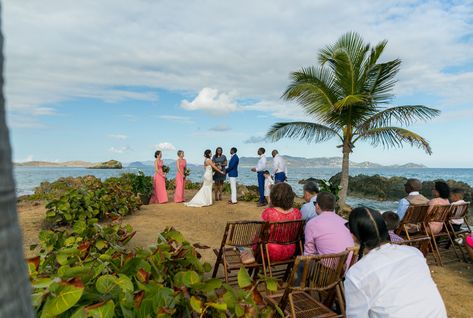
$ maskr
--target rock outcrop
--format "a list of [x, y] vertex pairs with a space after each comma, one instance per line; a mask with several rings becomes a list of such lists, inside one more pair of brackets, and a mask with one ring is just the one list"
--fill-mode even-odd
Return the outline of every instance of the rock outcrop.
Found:
[[122, 169], [122, 163], [116, 160], [110, 160], [105, 162], [104, 162], [96, 164], [96, 165], [89, 167], [89, 169]]

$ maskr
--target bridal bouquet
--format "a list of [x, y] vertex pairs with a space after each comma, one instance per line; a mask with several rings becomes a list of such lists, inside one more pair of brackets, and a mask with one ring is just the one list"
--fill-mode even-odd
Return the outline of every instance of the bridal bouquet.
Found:
[[163, 165], [162, 169], [165, 174], [169, 173], [170, 169], [169, 166]]
[[184, 177], [188, 177], [190, 175], [191, 171], [190, 169], [186, 168], [185, 167], [184, 173]]

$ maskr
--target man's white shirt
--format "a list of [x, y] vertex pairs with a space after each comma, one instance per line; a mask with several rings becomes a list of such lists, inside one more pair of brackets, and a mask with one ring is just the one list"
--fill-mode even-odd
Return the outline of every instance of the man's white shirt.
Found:
[[261, 155], [259, 160], [255, 168], [257, 172], [261, 172], [266, 170], [266, 160], [267, 162], [265, 155]]
[[273, 158], [273, 166], [274, 174], [278, 173], [283, 172], [287, 175], [287, 166], [285, 161], [283, 157], [278, 154]]

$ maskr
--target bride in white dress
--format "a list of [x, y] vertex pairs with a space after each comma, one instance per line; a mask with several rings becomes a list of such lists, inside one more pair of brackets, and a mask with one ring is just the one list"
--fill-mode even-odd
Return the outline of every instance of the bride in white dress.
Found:
[[206, 150], [204, 153], [205, 160], [204, 163], [204, 167], [205, 171], [203, 177], [203, 184], [201, 188], [192, 199], [192, 200], [185, 204], [186, 206], [191, 207], [200, 207], [209, 206], [213, 204], [212, 197], [213, 173], [213, 169], [223, 174], [224, 172], [219, 169], [213, 162], [210, 158], [212, 155], [211, 150]]

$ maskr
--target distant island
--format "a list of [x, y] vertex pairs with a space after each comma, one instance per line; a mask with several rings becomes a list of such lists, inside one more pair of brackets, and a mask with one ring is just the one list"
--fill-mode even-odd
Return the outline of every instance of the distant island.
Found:
[[[308, 158], [287, 156], [283, 156], [286, 160], [288, 166], [291, 167], [291, 166], [301, 168], [340, 168], [342, 164], [342, 157], [330, 157]], [[387, 166], [367, 161], [361, 162], [360, 163], [356, 162], [350, 161], [350, 167], [353, 168], [427, 168], [425, 165], [413, 163], [408, 163], [400, 165], [399, 164]], [[245, 167], [252, 167], [256, 165], [258, 158], [256, 157], [240, 157], [240, 166]], [[271, 166], [272, 162], [272, 158], [268, 157], [267, 165]]]
[[99, 163], [95, 163], [83, 161], [74, 161], [58, 162], [36, 161], [31, 161], [19, 163], [15, 163], [16, 166], [23, 167], [73, 167], [78, 168], [101, 169], [122, 169], [122, 165], [121, 162], [114, 160], [110, 160], [105, 162]]
[[84, 161], [74, 161], [58, 162], [36, 161], [27, 161], [29, 162], [15, 163], [16, 166], [35, 167], [80, 167], [85, 168], [90, 167], [95, 165], [95, 163], [88, 162]]
[[[341, 157], [330, 157], [308, 158], [288, 156], [284, 156], [289, 167], [306, 168], [337, 168], [341, 167], [342, 159]], [[97, 168], [102, 164], [106, 170], [109, 166], [118, 168], [118, 165], [112, 164], [115, 162], [121, 163], [112, 159], [109, 164], [101, 163], [94, 163], [83, 161], [52, 162], [40, 161], [32, 161], [14, 164], [18, 166], [33, 167], [70, 167]], [[350, 162], [350, 168], [397, 168], [401, 169], [412, 168], [427, 168], [425, 165], [413, 163], [390, 165], [383, 165], [367, 161], [362, 162]], [[122, 167], [134, 168], [138, 169], [153, 166], [154, 162], [148, 160], [146, 161], [136, 161], [128, 163], [124, 163]], [[254, 167], [259, 159], [256, 157], [240, 157], [240, 167]], [[168, 165], [174, 164], [176, 160], [165, 159], [163, 164]], [[272, 165], [272, 159], [269, 155], [267, 163], [269, 167]]]

